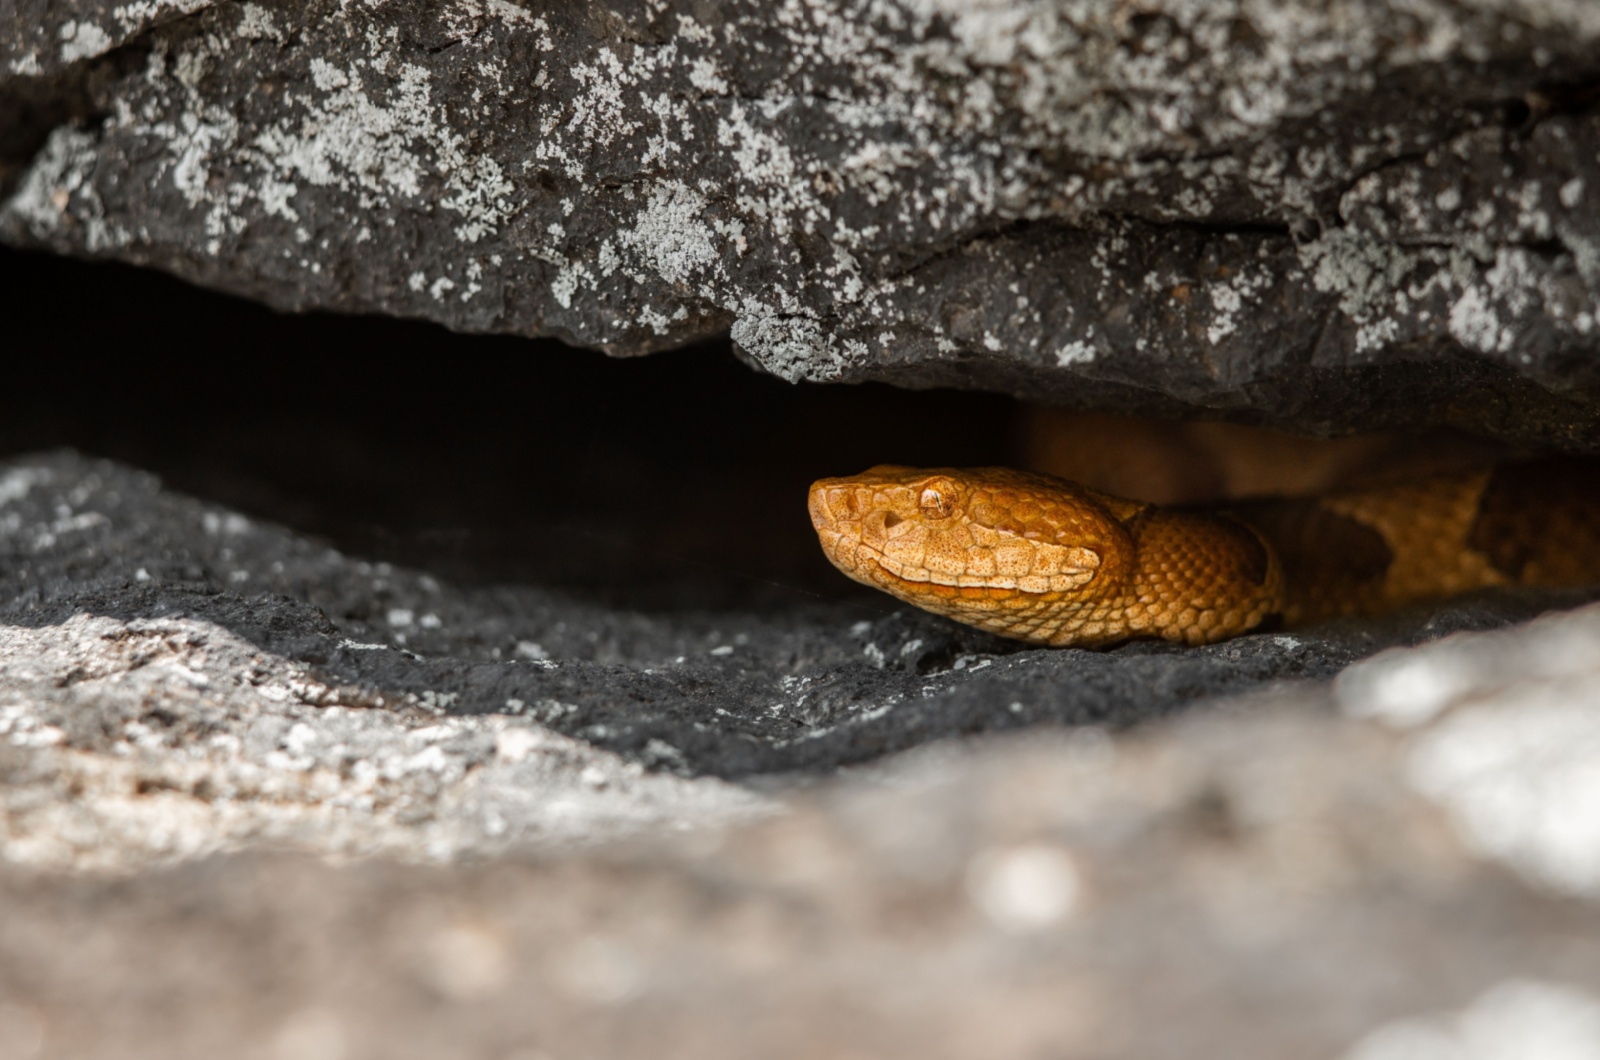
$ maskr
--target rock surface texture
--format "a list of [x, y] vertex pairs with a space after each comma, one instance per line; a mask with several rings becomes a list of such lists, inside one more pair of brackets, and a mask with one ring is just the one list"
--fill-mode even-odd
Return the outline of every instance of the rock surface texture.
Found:
[[[1009, 652], [971, 644], [938, 662], [929, 633], [892, 622], [865, 631], [815, 615], [808, 636], [750, 620], [743, 642], [565, 605], [566, 634], [548, 624], [554, 601], [534, 589], [480, 593], [348, 558], [274, 527], [160, 490], [152, 477], [61, 455], [0, 469], [0, 902], [0, 1055], [23, 1057], [810, 1057], [1399, 1058], [1591, 1057], [1600, 1049], [1600, 610], [1590, 608], [1495, 633], [1466, 633], [1355, 662], [1333, 683], [1283, 680], [1325, 674], [1380, 643], [1330, 634], [1246, 639], [1223, 656], [1199, 652]], [[1088, 686], [1108, 721], [1149, 716], [1178, 694], [1220, 706], [1115, 734], [1096, 726], [920, 746], [817, 786], [680, 775], [831, 764], [1022, 715], [1073, 718], [1073, 686]], [[1419, 638], [1509, 614], [1504, 603], [1457, 606], [1404, 635]]]
[[983, 387], [1067, 404], [1232, 416], [1317, 432], [1446, 421], [1521, 442], [1600, 448], [1600, 157], [1600, 10], [1588, 0], [1062, 3], [1024, 0], [838, 0], [387, 3], [7, 0], [0, 24], [0, 240], [148, 264], [283, 307], [374, 311], [433, 319], [456, 329], [554, 336], [617, 353], [639, 353], [729, 331], [748, 357], [783, 378]]
[[[343, 321], [293, 359], [298, 330], [153, 291], [107, 266], [93, 286], [0, 247], [54, 280], [1, 283], [0, 338], [63, 370], [31, 389], [19, 364], [0, 400], [0, 453], [70, 443], [116, 454], [302, 530], [167, 489], [155, 475], [67, 451], [0, 460], [0, 1057], [294, 1059], [720, 1057], [1468, 1060], [1600, 1058], [1600, 610], [1585, 595], [1489, 593], [1372, 621], [1253, 635], [1198, 650], [1138, 642], [1107, 652], [1035, 650], [808, 580], [804, 482], [926, 452], [1003, 453], [1011, 403], [982, 395], [787, 386], [718, 361], [752, 389], [689, 383], [690, 350], [633, 364], [631, 390], [589, 364], [556, 373], [557, 344], [514, 343], [548, 371], [439, 384], [468, 341], [388, 322]], [[1313, 433], [1450, 424], [1523, 446], [1600, 452], [1600, 11], [1592, 0], [608, 0], [598, 3], [485, 0], [0, 0], [0, 244], [145, 265], [281, 308], [372, 312], [638, 355], [727, 334], [744, 357], [782, 379], [994, 390], [1084, 408], [1232, 418]], [[53, 285], [96, 310], [29, 330], [24, 307]], [[239, 374], [136, 355], [140, 334]], [[433, 356], [409, 389], [367, 382], [422, 351]], [[380, 350], [333, 383], [361, 328]]]

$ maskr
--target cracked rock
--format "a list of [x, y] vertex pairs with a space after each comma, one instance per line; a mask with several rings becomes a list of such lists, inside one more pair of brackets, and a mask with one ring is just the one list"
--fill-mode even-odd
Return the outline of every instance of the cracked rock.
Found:
[[1592, 451], [1600, 442], [1593, 366], [1600, 351], [1600, 169], [1594, 87], [1600, 83], [1600, 15], [1588, 0], [1252, 2], [1059, 5], [1032, 0], [769, 0], [707, 4], [635, 0], [586, 5], [465, 1], [376, 4], [80, 0], [9, 5], [0, 18], [0, 240], [146, 264], [284, 308], [365, 311], [429, 318], [460, 330], [545, 335], [626, 355], [729, 332], [747, 358], [783, 378], [991, 388], [1067, 405], [1245, 419], [1316, 433], [1446, 423], [1521, 442]]

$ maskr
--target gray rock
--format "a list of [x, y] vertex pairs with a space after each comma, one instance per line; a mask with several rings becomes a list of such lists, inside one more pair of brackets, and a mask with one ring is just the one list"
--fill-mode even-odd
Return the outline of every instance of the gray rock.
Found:
[[1514, 631], [1454, 638], [1360, 663], [1328, 694], [1297, 689], [1112, 737], [1099, 729], [926, 749], [795, 799], [781, 816], [684, 838], [436, 870], [377, 860], [340, 868], [280, 855], [224, 859], [126, 879], [72, 879], [1, 870], [0, 1046], [19, 1056], [206, 1057], [251, 1050], [266, 1057], [807, 1057], [1184, 1058], [1593, 1056], [1600, 1048], [1600, 815], [1596, 815], [1600, 613], [1592, 609]]
[[8, 6], [0, 23], [0, 240], [149, 264], [282, 307], [378, 311], [637, 354], [728, 331], [751, 360], [784, 378], [984, 387], [1066, 404], [1250, 419], [1316, 432], [1447, 422], [1519, 441], [1593, 450], [1600, 438], [1593, 365], [1600, 350], [1600, 167], [1592, 86], [1600, 82], [1600, 14], [1585, 0], [1461, 4], [1446, 0], [1147, 4], [872, 0], [518, 5], [491, 0], [373, 4], [78, 1]]
[[[388, 709], [383, 697], [329, 685], [310, 668], [273, 656], [213, 623], [185, 617], [121, 619], [82, 613], [63, 623], [34, 628], [0, 627], [0, 803], [6, 862], [35, 869], [126, 872], [233, 850], [291, 848], [342, 857], [381, 855], [440, 862], [489, 857], [526, 846], [569, 847], [648, 832], [681, 830], [759, 814], [771, 808], [760, 796], [711, 780], [688, 781], [656, 773], [516, 717], [440, 718], [430, 709]], [[423, 704], [450, 700], [444, 692]]]

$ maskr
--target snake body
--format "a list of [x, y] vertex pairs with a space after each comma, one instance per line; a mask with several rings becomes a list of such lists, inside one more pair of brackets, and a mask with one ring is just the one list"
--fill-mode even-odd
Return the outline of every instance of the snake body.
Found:
[[1058, 478], [1003, 468], [927, 469], [882, 465], [856, 476], [821, 479], [810, 487], [809, 512], [827, 558], [847, 576], [923, 608], [1007, 637], [1050, 646], [1100, 647], [1135, 638], [1157, 638], [1197, 645], [1279, 625], [1294, 626], [1343, 615], [1374, 615], [1413, 603], [1501, 585], [1580, 585], [1600, 583], [1600, 471], [1591, 462], [1547, 460], [1312, 498], [1250, 501], [1214, 508], [1170, 508], [1119, 498]]

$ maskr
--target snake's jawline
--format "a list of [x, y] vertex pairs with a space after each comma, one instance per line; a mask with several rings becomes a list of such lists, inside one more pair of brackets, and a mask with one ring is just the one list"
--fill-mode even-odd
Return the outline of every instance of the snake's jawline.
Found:
[[[963, 589], [982, 590], [983, 596], [979, 597], [975, 594], [967, 599], [979, 598], [1000, 601], [1021, 597], [1045, 598], [1053, 594], [1060, 595], [1057, 591], [1034, 592], [1014, 587], [1010, 588], [985, 586], [953, 586], [931, 581], [916, 581], [897, 575], [883, 566], [879, 553], [864, 544], [858, 544], [858, 562], [861, 553], [865, 553], [876, 571], [880, 572], [888, 582], [898, 586], [906, 586], [908, 592], [918, 593], [947, 591], [952, 598], [960, 596]], [[914, 600], [906, 602], [918, 603]]]

